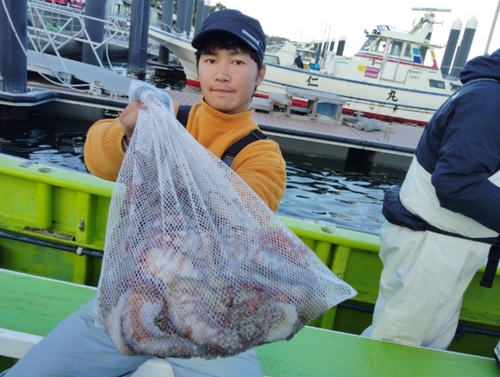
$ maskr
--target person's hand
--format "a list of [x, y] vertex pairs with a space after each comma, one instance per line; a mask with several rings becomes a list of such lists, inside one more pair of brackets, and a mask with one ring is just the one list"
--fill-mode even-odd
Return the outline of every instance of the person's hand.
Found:
[[138, 111], [144, 105], [140, 102], [133, 102], [129, 104], [122, 112], [119, 117], [120, 122], [122, 125], [125, 137], [124, 138], [127, 145], [130, 143], [130, 140], [134, 131], [135, 127], [138, 117]]

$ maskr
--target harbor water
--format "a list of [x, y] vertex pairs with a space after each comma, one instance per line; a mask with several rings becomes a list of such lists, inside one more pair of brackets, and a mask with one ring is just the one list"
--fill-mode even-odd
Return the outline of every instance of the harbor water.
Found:
[[[332, 224], [369, 233], [377, 233], [382, 222], [381, 206], [384, 193], [388, 188], [401, 183], [403, 173], [376, 171], [366, 174], [343, 171], [343, 161], [291, 154], [284, 154], [287, 165], [287, 186], [278, 214]], [[0, 125], [0, 153], [26, 158], [37, 162], [87, 173], [83, 160], [83, 149], [86, 133], [91, 124], [87, 122], [70, 122], [60, 119], [36, 117], [23, 123], [7, 124]]]

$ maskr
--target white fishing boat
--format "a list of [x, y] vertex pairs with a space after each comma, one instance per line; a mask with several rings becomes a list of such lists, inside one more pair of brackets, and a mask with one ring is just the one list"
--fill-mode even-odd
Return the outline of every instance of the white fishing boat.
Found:
[[[308, 69], [301, 69], [294, 67], [292, 57], [299, 52], [293, 49], [293, 44], [286, 44], [280, 51], [268, 51], [265, 58], [267, 69], [266, 76], [257, 93], [264, 96], [272, 92], [285, 93], [285, 87], [306, 88], [322, 92], [335, 93], [347, 100], [343, 108], [345, 113], [354, 113], [361, 111], [366, 117], [375, 117], [383, 120], [394, 121], [425, 125], [439, 106], [461, 85], [457, 78], [444, 77], [440, 70], [435, 54], [435, 50], [443, 47], [429, 43], [429, 38], [436, 23], [434, 11], [426, 11], [424, 15], [409, 32], [386, 25], [379, 25], [371, 32], [365, 31], [366, 41], [358, 52], [353, 57], [339, 56], [329, 51], [318, 65], [310, 64]], [[159, 27], [150, 27], [150, 37], [164, 45], [179, 58], [186, 74], [187, 84], [192, 85], [198, 84], [194, 51], [189, 40]]]

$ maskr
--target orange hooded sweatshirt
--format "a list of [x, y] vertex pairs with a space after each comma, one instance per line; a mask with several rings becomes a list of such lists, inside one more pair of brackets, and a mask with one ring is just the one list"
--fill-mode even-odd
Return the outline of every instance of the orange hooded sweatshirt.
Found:
[[[279, 147], [277, 143], [267, 139], [254, 142], [245, 147], [235, 158], [231, 167], [259, 196], [271, 210], [277, 211], [286, 186], [286, 166]], [[201, 101], [193, 106], [189, 114], [186, 128], [197, 141], [221, 159], [226, 150], [235, 142], [245, 136], [258, 127], [252, 117], [252, 111], [229, 115], [218, 111]], [[118, 118], [113, 119], [105, 119], [98, 121], [89, 129], [84, 147], [84, 157], [87, 168], [94, 175], [109, 180], [116, 180], [125, 153], [122, 146], [122, 142], [124, 135], [122, 126]]]

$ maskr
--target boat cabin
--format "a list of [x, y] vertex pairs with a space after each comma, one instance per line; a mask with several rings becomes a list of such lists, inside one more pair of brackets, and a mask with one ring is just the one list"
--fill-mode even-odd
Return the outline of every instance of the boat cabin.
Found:
[[[379, 25], [370, 33], [365, 30], [367, 39], [361, 48], [355, 56], [370, 59], [374, 64], [380, 65], [381, 75], [379, 79], [403, 83], [409, 78], [420, 78], [420, 81], [428, 81], [428, 87], [445, 90], [449, 89], [453, 91], [460, 87], [459, 82], [453, 83], [444, 79], [439, 68], [434, 51], [442, 46], [430, 44], [430, 39], [432, 32], [432, 26], [434, 22], [434, 16], [431, 12], [409, 31], [405, 31], [386, 25]], [[447, 81], [449, 86], [447, 89]]]
[[437, 70], [437, 63], [432, 54], [428, 54], [429, 50], [433, 50], [432, 45], [428, 44], [428, 40], [420, 42], [397, 38], [396, 33], [402, 33], [399, 31], [394, 31], [391, 27], [384, 25], [379, 25], [371, 34], [367, 34], [367, 39], [357, 55], [369, 56], [381, 60], [385, 57], [389, 60], [398, 60], [402, 62], [406, 62], [413, 65], [420, 65]]
[[305, 66], [309, 66], [310, 63], [314, 62], [315, 58], [315, 53], [314, 48], [307, 46], [301, 46], [288, 42], [283, 43], [285, 44], [272, 45], [267, 47], [264, 58], [264, 62], [267, 63], [285, 66], [293, 66], [296, 55], [300, 55]]

